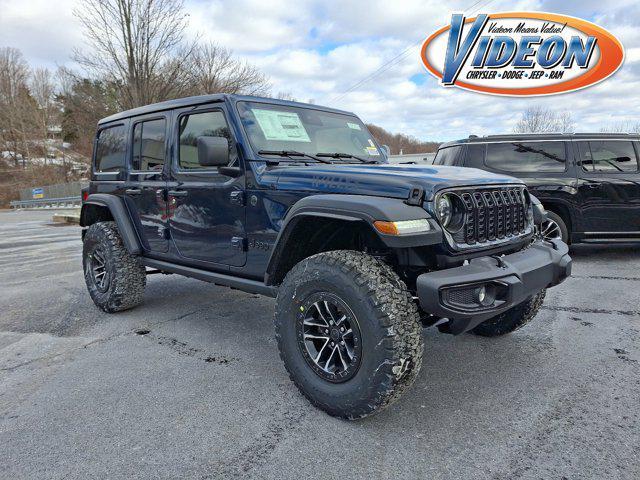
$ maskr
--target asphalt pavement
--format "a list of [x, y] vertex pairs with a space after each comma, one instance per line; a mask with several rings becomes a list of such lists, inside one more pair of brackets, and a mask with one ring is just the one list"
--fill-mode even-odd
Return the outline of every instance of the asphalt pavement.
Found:
[[86, 292], [81, 267], [80, 227], [52, 224], [50, 211], [0, 212], [0, 479], [160, 478], [353, 479], [421, 478], [426, 479], [640, 479], [640, 246], [579, 246], [572, 248], [575, 276], [549, 292], [544, 308], [533, 322], [514, 334], [496, 339], [439, 334], [434, 328], [425, 330], [424, 367], [413, 388], [400, 401], [378, 415], [354, 423], [335, 419], [312, 407], [289, 380], [277, 353], [272, 324], [274, 300], [172, 275], [149, 275], [144, 305], [112, 316], [96, 309]]

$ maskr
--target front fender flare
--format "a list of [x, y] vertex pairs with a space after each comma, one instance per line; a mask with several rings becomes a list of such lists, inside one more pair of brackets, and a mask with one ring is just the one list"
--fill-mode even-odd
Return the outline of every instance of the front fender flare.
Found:
[[[282, 257], [286, 253], [287, 245], [294, 233], [297, 221], [308, 216], [352, 222], [365, 222], [384, 244], [390, 248], [407, 248], [438, 244], [443, 241], [442, 231], [427, 211], [418, 206], [407, 205], [403, 200], [399, 199], [359, 195], [325, 194], [308, 196], [300, 200], [290, 208], [284, 219], [269, 260], [267, 271], [267, 281], [271, 274], [276, 268]], [[395, 221], [412, 220], [427, 219], [432, 229], [427, 232], [410, 235], [397, 236], [383, 234], [377, 231], [373, 225], [374, 221]]]
[[117, 226], [124, 244], [128, 252], [133, 255], [138, 255], [142, 253], [141, 243], [129, 214], [123, 200], [118, 196], [110, 194], [92, 194], [83, 202], [80, 219], [80, 225], [83, 227], [87, 226], [84, 213], [87, 205], [96, 205], [108, 208]]

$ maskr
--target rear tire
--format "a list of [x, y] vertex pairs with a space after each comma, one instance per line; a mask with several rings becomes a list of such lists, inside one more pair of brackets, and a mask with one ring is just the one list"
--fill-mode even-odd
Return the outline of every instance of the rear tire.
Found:
[[127, 252], [114, 221], [93, 223], [88, 229], [85, 235], [83, 245], [83, 267], [86, 284], [90, 295], [96, 306], [109, 313], [130, 309], [142, 303], [146, 284], [146, 274], [145, 267], [140, 263], [139, 259]]
[[[416, 306], [405, 285], [390, 267], [366, 254], [354, 251], [333, 251], [318, 254], [301, 261], [288, 273], [279, 289], [275, 315], [276, 336], [281, 357], [292, 381], [312, 404], [333, 416], [348, 419], [357, 419], [373, 414], [391, 404], [414, 382], [422, 363], [423, 346], [422, 329]], [[345, 324], [355, 337], [335, 331]]]
[[522, 327], [531, 321], [537, 314], [544, 301], [546, 290], [542, 290], [532, 298], [480, 324], [469, 332], [473, 334], [486, 337], [492, 337], [501, 336], [515, 331]]

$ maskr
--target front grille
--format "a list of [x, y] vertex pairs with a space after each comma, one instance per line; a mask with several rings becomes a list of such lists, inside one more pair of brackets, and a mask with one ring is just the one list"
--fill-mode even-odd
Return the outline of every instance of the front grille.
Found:
[[528, 205], [524, 187], [518, 186], [516, 187], [496, 187], [458, 190], [454, 192], [462, 201], [465, 211], [465, 223], [462, 229], [452, 236], [455, 243], [462, 247], [469, 246], [479, 247], [485, 244], [507, 241], [531, 232], [532, 226], [527, 223], [527, 211]]

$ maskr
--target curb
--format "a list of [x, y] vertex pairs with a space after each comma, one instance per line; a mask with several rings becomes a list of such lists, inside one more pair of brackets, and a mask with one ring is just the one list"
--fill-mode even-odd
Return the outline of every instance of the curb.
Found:
[[58, 223], [75, 224], [75, 225], [79, 224], [80, 218], [80, 214], [68, 214], [58, 213], [53, 215], [53, 222]]

